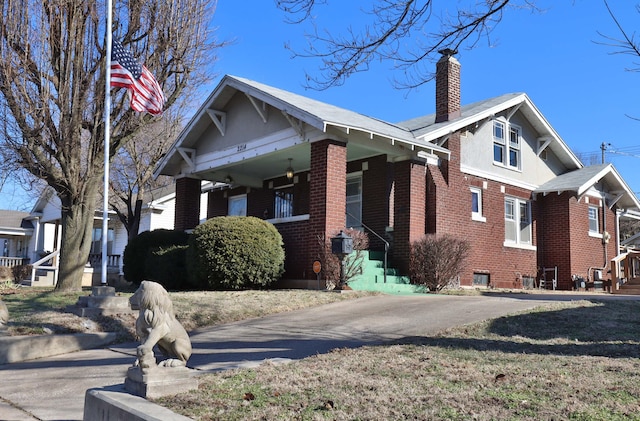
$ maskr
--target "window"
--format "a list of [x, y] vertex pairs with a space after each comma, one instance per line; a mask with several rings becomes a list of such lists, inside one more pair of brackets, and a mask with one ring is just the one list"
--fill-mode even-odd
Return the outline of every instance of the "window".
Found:
[[599, 208], [595, 206], [589, 206], [588, 212], [589, 224], [589, 232], [592, 233], [599, 233]]
[[520, 168], [520, 129], [511, 125], [510, 129], [509, 150], [509, 166], [515, 168]]
[[494, 121], [493, 133], [494, 143], [494, 162], [500, 163], [504, 163], [504, 152], [505, 148], [504, 129], [504, 123], [498, 121]]
[[228, 216], [246, 216], [247, 206], [247, 195], [241, 195], [229, 197], [228, 202]]
[[[521, 130], [519, 127], [496, 120], [493, 126], [493, 162], [505, 166], [515, 169], [521, 169]], [[506, 137], [505, 139], [508, 125], [509, 140], [507, 144]]]
[[514, 198], [505, 198], [505, 244], [509, 244], [532, 245], [531, 202]]
[[[92, 243], [90, 251], [90, 254], [102, 254], [102, 228], [93, 228], [92, 237]], [[112, 254], [112, 249], [114, 237], [114, 229], [108, 229], [107, 236], [107, 253], [108, 255]]]
[[473, 285], [476, 285], [489, 286], [490, 282], [490, 275], [487, 273], [474, 273], [473, 276]]
[[475, 187], [471, 187], [471, 200], [472, 220], [480, 221], [484, 222], [487, 220], [483, 217], [482, 210], [482, 189]]
[[275, 192], [274, 215], [275, 218], [287, 218], [293, 216], [293, 202], [294, 198], [293, 191], [293, 186], [288, 186], [286, 187], [277, 189]]
[[361, 227], [362, 211], [362, 178], [359, 174], [358, 176], [348, 176], [346, 183], [346, 226], [349, 228], [354, 228]]

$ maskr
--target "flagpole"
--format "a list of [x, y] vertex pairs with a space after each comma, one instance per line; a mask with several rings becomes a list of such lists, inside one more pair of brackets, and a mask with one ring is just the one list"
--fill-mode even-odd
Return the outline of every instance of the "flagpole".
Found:
[[105, 85], [104, 122], [105, 129], [104, 132], [104, 170], [103, 215], [102, 235], [101, 284], [104, 287], [107, 283], [107, 261], [108, 257], [107, 253], [108, 237], [108, 212], [109, 208], [108, 203], [109, 181], [109, 166], [110, 124], [111, 102], [110, 94], [111, 74], [110, 68], [111, 64], [112, 30], [112, 0], [107, 0], [106, 5], [107, 10], [106, 33], [106, 59], [105, 72], [106, 70]]

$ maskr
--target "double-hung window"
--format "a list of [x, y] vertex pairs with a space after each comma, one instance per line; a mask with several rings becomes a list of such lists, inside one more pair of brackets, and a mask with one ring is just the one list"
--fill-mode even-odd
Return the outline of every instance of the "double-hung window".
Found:
[[589, 233], [594, 234], [599, 234], [599, 208], [596, 206], [589, 206], [588, 212], [589, 224]]
[[[510, 168], [520, 170], [521, 168], [521, 129], [504, 121], [494, 120], [493, 129], [493, 159], [494, 163]], [[508, 132], [508, 139], [506, 138]]]
[[347, 176], [346, 185], [346, 226], [349, 228], [358, 228], [362, 226], [362, 176], [358, 174], [359, 175], [351, 175]]
[[505, 200], [505, 245], [521, 245], [532, 246], [532, 241], [531, 202], [515, 198], [506, 197]]

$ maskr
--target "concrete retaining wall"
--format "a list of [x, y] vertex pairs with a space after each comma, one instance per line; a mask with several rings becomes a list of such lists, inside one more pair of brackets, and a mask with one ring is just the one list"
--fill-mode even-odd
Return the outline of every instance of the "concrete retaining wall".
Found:
[[87, 334], [43, 335], [9, 336], [0, 337], [0, 364], [4, 364], [30, 360], [73, 352], [80, 350], [102, 347], [115, 341], [116, 337], [116, 333], [110, 332], [104, 333]]
[[116, 420], [139, 421], [187, 421], [192, 419], [178, 414], [170, 410], [150, 402], [143, 398], [124, 392], [124, 389], [120, 390], [88, 389], [85, 395], [84, 414], [83, 421], [105, 421]]

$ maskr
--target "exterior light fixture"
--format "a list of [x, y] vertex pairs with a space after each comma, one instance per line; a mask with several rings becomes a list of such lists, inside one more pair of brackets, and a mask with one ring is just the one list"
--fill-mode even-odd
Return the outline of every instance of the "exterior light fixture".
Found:
[[291, 164], [292, 159], [290, 158], [288, 158], [289, 161], [289, 165], [287, 169], [286, 170], [286, 176], [289, 180], [293, 179], [294, 175], [294, 171]]

